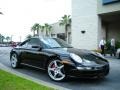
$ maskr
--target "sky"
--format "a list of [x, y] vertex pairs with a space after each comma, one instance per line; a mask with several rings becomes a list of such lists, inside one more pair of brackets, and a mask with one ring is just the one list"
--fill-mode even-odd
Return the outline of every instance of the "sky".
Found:
[[3, 12], [3, 15], [0, 15], [0, 33], [6, 36], [10, 36], [15, 41], [23, 41], [28, 34], [32, 34], [31, 30], [30, 30], [33, 24], [36, 23], [40, 23], [42, 26], [45, 22], [46, 23], [52, 24], [60, 20], [63, 15], [68, 14], [66, 15], [71, 15], [71, 0], [0, 0], [0, 12]]

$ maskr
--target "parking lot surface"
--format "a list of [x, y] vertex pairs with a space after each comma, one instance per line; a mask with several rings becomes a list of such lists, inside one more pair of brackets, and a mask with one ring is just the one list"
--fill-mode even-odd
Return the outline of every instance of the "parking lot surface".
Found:
[[[107, 56], [106, 58], [109, 60], [110, 64], [110, 71], [109, 75], [105, 77], [106, 78], [100, 80], [90, 79], [86, 79], [70, 78], [69, 80], [62, 82], [57, 82], [51, 81], [47, 75], [48, 74], [44, 71], [28, 67], [18, 68], [20, 69], [14, 69], [19, 72], [33, 77], [37, 79], [52, 83], [53, 84], [61, 86], [69, 89], [76, 90], [119, 90], [120, 86], [120, 59], [117, 59], [114, 57]], [[9, 59], [9, 55], [11, 48], [12, 47], [0, 47], [0, 63], [1, 63], [10, 68], [11, 68], [10, 62]]]

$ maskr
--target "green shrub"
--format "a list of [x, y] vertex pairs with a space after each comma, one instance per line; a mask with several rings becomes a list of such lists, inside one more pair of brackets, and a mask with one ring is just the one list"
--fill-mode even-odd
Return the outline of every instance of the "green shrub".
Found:
[[[106, 42], [106, 49], [109, 50], [110, 50], [111, 45], [110, 44], [110, 40]], [[116, 49], [120, 48], [120, 41], [116, 41], [115, 43], [115, 47]]]
[[[105, 53], [109, 53], [108, 54], [112, 51], [109, 50], [111, 49], [110, 40], [106, 42], [106, 46]], [[115, 44], [115, 49], [118, 50], [116, 49], [120, 48], [120, 41], [116, 41]]]
[[120, 41], [116, 41], [116, 45], [115, 43], [116, 49], [120, 48]]

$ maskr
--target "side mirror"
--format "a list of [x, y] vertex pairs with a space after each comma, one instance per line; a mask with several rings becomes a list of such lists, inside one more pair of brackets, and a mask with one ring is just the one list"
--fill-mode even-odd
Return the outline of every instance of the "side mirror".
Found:
[[42, 47], [38, 45], [33, 45], [32, 48], [36, 49], [41, 51], [42, 49]]

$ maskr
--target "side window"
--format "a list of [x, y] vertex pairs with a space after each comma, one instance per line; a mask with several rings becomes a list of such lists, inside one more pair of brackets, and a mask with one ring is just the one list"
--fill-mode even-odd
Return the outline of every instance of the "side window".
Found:
[[29, 40], [28, 40], [24, 41], [24, 42], [19, 45], [23, 47], [27, 47], [27, 45]]
[[40, 45], [40, 40], [36, 38], [32, 38], [31, 40], [30, 38], [30, 42], [29, 40], [28, 45], [32, 46], [33, 45]]

